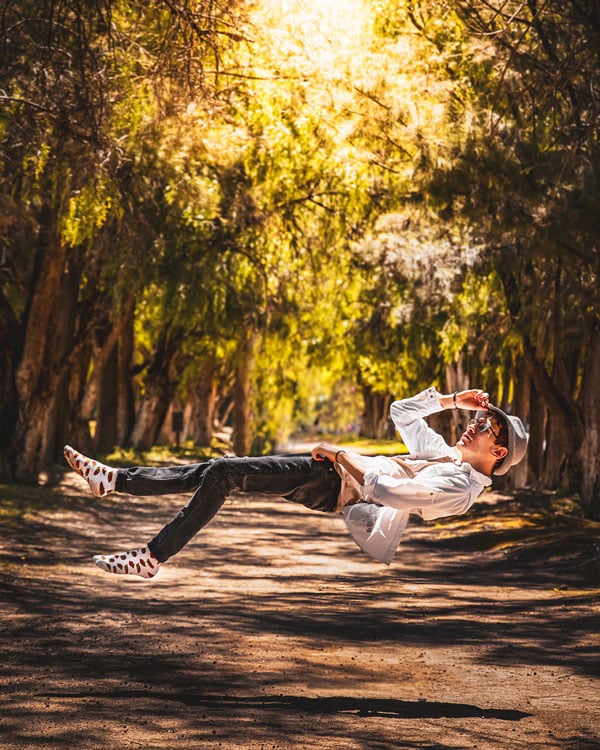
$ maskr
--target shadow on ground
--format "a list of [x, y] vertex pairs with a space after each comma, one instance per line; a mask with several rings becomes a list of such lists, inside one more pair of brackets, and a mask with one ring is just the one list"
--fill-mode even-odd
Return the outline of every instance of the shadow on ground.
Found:
[[209, 527], [151, 582], [104, 575], [90, 564], [91, 553], [112, 551], [146, 541], [178, 508], [182, 498], [109, 498], [90, 500], [70, 473], [61, 486], [47, 490], [1, 487], [0, 599], [3, 633], [2, 696], [0, 700], [0, 747], [126, 748], [130, 747], [353, 748], [573, 748], [599, 747], [597, 727], [599, 525], [581, 519], [568, 505], [551, 497], [524, 495], [478, 505], [470, 516], [435, 524], [413, 524], [392, 568], [373, 563], [353, 546], [339, 520], [265, 498], [233, 498]]

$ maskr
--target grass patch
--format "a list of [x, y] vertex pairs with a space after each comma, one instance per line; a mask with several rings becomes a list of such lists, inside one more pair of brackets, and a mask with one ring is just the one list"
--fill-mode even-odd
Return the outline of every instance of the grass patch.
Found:
[[25, 518], [28, 514], [46, 510], [64, 505], [65, 499], [59, 487], [41, 486], [18, 484], [0, 484], [0, 522], [9, 525]]
[[190, 442], [183, 444], [177, 449], [173, 446], [163, 445], [157, 445], [148, 450], [141, 451], [130, 448], [115, 448], [111, 453], [99, 456], [100, 460], [113, 466], [122, 467], [167, 465], [202, 462], [214, 458], [222, 457], [227, 451], [225, 444], [218, 441], [213, 441], [210, 446], [198, 446]]
[[401, 440], [378, 440], [374, 438], [364, 438], [357, 435], [331, 435], [330, 437], [321, 435], [314, 441], [315, 445], [321, 442], [329, 443], [361, 453], [367, 456], [398, 456], [402, 454], [408, 454], [408, 449]]
[[[198, 446], [190, 442], [181, 445], [179, 449], [168, 445], [157, 445], [146, 451], [139, 451], [129, 448], [116, 448], [110, 453], [99, 457], [101, 461], [119, 467], [165, 465], [201, 462], [220, 457], [231, 452], [231, 447], [222, 441], [214, 440], [210, 446]], [[320, 436], [312, 441], [315, 445], [320, 442], [330, 442], [336, 445], [367, 455], [382, 455], [389, 456], [407, 453], [407, 447], [400, 441], [369, 439], [351, 435]]]

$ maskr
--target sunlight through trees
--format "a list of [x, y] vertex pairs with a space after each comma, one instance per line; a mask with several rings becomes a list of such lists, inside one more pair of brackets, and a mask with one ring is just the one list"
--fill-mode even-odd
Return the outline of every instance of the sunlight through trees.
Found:
[[386, 436], [388, 402], [434, 382], [444, 390], [483, 385], [506, 408], [525, 415], [532, 433], [529, 461], [513, 481], [578, 492], [588, 515], [600, 515], [600, 330], [598, 290], [598, 8], [592, 3], [484, 3], [474, 0], [231, 1], [140, 4], [3, 1], [0, 108], [0, 195], [1, 475], [31, 480], [57, 459], [66, 436], [82, 447], [107, 452], [117, 445], [144, 448], [172, 437], [172, 412], [183, 412], [183, 439], [200, 447], [229, 432], [236, 453], [274, 451], [295, 433], [310, 438], [315, 429]]

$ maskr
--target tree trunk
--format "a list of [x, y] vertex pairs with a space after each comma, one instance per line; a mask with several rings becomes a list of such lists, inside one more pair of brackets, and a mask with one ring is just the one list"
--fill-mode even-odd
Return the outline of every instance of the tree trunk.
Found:
[[210, 444], [212, 438], [214, 419], [214, 413], [217, 391], [214, 379], [214, 368], [212, 362], [206, 361], [200, 369], [200, 374], [190, 389], [191, 411], [189, 422], [186, 429], [186, 436], [192, 439], [195, 445], [206, 446]]
[[254, 363], [254, 355], [257, 339], [256, 334], [249, 332], [241, 341], [238, 349], [233, 390], [233, 423], [232, 446], [236, 455], [240, 456], [247, 455], [250, 451], [252, 440], [252, 378]]
[[0, 481], [8, 481], [12, 479], [13, 467], [11, 446], [18, 415], [15, 375], [20, 352], [20, 343], [21, 331], [12, 309], [0, 287], [0, 423], [2, 427], [0, 431]]
[[[449, 364], [445, 367], [446, 393], [452, 393], [468, 389], [469, 387], [469, 375], [464, 371], [463, 364], [463, 358], [462, 354], [457, 363]], [[458, 410], [448, 410], [444, 426], [447, 430], [448, 434], [448, 440], [450, 444], [455, 444], [464, 430], [468, 417], [465, 417], [465, 413]]]
[[[217, 407], [215, 411], [217, 425], [217, 429], [221, 431], [225, 431], [231, 427], [230, 422], [231, 417], [234, 407], [234, 401], [230, 394], [226, 396], [221, 396], [221, 398], [217, 397]], [[222, 413], [219, 413], [219, 407], [223, 406]]]
[[542, 486], [549, 489], [555, 489], [568, 477], [570, 463], [581, 446], [583, 439], [583, 424], [578, 410], [573, 400], [570, 392], [566, 392], [558, 381], [558, 377], [550, 377], [541, 356], [536, 353], [529, 340], [524, 337], [524, 359], [538, 394], [542, 394], [548, 408], [545, 467], [541, 478]]
[[570, 457], [567, 452], [573, 453], [569, 450], [570, 437], [562, 419], [553, 411], [549, 409], [547, 421], [546, 438], [545, 463], [541, 479], [542, 487], [553, 490], [564, 489], [566, 485], [568, 468]]
[[95, 450], [94, 442], [90, 431], [89, 420], [89, 415], [83, 413], [82, 408], [86, 391], [87, 379], [92, 363], [92, 346], [88, 343], [82, 347], [70, 370], [70, 379], [68, 389], [69, 394], [70, 412], [68, 423], [68, 433], [64, 441], [76, 447], [87, 455], [92, 455]]
[[[550, 489], [568, 490], [570, 486], [571, 465], [583, 439], [583, 424], [575, 407], [571, 400], [575, 384], [569, 381], [567, 368], [560, 355], [555, 354], [552, 375], [552, 381], [562, 394], [567, 394], [563, 399], [565, 404], [557, 408], [550, 407], [547, 421], [546, 444], [546, 460], [542, 478], [543, 486]], [[576, 436], [571, 424], [572, 420], [576, 422], [579, 429]], [[573, 417], [568, 418], [566, 408], [566, 402]]]
[[[531, 396], [532, 386], [530, 376], [521, 358], [515, 365], [514, 400], [512, 404], [503, 404], [502, 408], [520, 418], [527, 425], [531, 407]], [[512, 468], [508, 474], [497, 479], [495, 484], [503, 490], [513, 490], [527, 486], [530, 478], [529, 465], [529, 459], [527, 455], [516, 467]]]
[[544, 471], [546, 455], [547, 415], [547, 408], [543, 400], [534, 385], [532, 385], [529, 432], [530, 436], [528, 448], [528, 462], [533, 484], [541, 483], [541, 481]]
[[600, 520], [600, 322], [596, 321], [591, 337], [583, 375], [581, 405], [583, 413], [584, 431], [584, 437], [579, 457], [579, 463], [581, 474], [581, 500], [583, 511], [588, 518]]
[[149, 450], [156, 441], [178, 384], [179, 367], [181, 359], [181, 345], [184, 334], [179, 330], [173, 333], [165, 332], [160, 336], [144, 381], [144, 393], [139, 406], [135, 425], [132, 432], [131, 441], [133, 447], [138, 450]]
[[96, 453], [108, 453], [117, 443], [117, 416], [118, 394], [118, 346], [115, 342], [108, 354], [103, 360], [97, 380], [98, 385], [96, 411], [96, 431], [94, 437]]
[[[96, 316], [92, 341], [94, 355], [93, 360], [94, 365], [90, 379], [87, 384], [84, 398], [81, 407], [81, 413], [85, 419], [91, 419], [98, 402], [100, 381], [105, 369], [106, 361], [117, 347], [123, 333], [128, 325], [133, 325], [132, 319], [135, 306], [135, 297], [131, 296], [125, 303], [116, 321], [111, 323], [106, 312], [103, 316]], [[117, 362], [113, 359], [113, 366], [117, 368]]]
[[363, 397], [364, 408], [360, 431], [360, 436], [376, 439], [391, 437], [390, 433], [391, 429], [389, 418], [389, 410], [392, 400], [392, 396], [388, 394], [377, 393], [372, 390], [370, 386], [362, 384], [361, 389]]
[[131, 369], [134, 347], [134, 305], [127, 309], [127, 315], [124, 322], [121, 336], [119, 340], [118, 355], [118, 393], [117, 416], [117, 437], [119, 446], [127, 446], [135, 423], [135, 405]]
[[18, 416], [15, 433], [15, 478], [28, 481], [36, 481], [41, 467], [41, 461], [53, 396], [60, 377], [54, 366], [55, 358], [49, 343], [55, 322], [54, 315], [61, 290], [66, 256], [66, 246], [56, 238], [52, 221], [46, 216], [47, 223], [40, 235], [40, 245], [37, 256], [32, 291], [30, 298], [22, 355], [16, 374], [15, 380], [18, 399]]
[[57, 377], [57, 382], [52, 395], [52, 404], [49, 410], [47, 427], [42, 458], [44, 465], [48, 466], [62, 460], [63, 446], [68, 440], [71, 412], [69, 392], [70, 369], [66, 364], [70, 353], [73, 351], [77, 314], [77, 303], [82, 270], [81, 253], [75, 249], [70, 249], [66, 261], [67, 269], [63, 279], [62, 289], [58, 299], [54, 317], [55, 325], [49, 336], [49, 344], [47, 348], [51, 353], [49, 357]]
[[149, 386], [139, 406], [135, 424], [131, 437], [131, 445], [137, 450], [149, 450], [155, 443], [169, 406], [170, 398], [167, 394], [168, 388], [167, 382], [155, 380]]

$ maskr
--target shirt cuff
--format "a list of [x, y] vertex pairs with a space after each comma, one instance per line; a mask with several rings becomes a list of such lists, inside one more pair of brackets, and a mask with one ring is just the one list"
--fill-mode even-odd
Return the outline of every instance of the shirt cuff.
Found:
[[441, 406], [439, 398], [442, 394], [440, 394], [434, 385], [424, 390], [414, 396], [394, 402], [391, 408], [392, 412], [397, 413], [401, 420], [405, 414], [408, 418], [429, 416], [434, 413], [444, 411], [444, 407]]
[[422, 401], [427, 406], [429, 413], [433, 413], [444, 410], [440, 403], [439, 399], [441, 395], [435, 386], [431, 386], [415, 396], [416, 399]]

